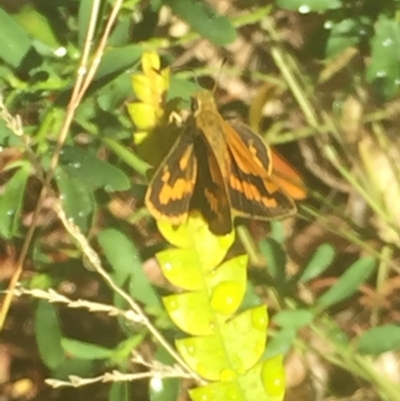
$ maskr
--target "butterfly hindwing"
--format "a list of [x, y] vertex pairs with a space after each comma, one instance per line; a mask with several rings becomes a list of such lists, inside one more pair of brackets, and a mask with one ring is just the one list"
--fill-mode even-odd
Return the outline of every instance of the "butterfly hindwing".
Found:
[[230, 209], [230, 204], [227, 192], [226, 182], [222, 175], [220, 167], [216, 158], [209, 145], [201, 134], [196, 136], [195, 149], [198, 161], [198, 171], [197, 180], [194, 193], [192, 206], [201, 212], [204, 218], [209, 224], [210, 230], [216, 234], [221, 235], [229, 233], [232, 229], [232, 219]]
[[145, 199], [145, 203], [151, 214], [158, 220], [162, 220], [167, 221], [173, 225], [177, 225], [185, 222], [187, 218], [191, 200], [197, 177], [197, 161], [194, 148], [193, 134], [186, 129], [176, 141], [167, 155], [156, 171], [151, 180]]

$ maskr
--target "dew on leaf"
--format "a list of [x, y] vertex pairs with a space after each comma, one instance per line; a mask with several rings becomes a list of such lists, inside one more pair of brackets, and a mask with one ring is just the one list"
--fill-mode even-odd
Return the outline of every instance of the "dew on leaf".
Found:
[[170, 312], [175, 311], [177, 310], [179, 306], [175, 299], [167, 299], [169, 298], [165, 299], [165, 305], [166, 307]]
[[64, 47], [62, 46], [54, 50], [54, 52], [55, 56], [60, 57], [60, 58], [65, 56], [67, 53], [67, 49]]
[[235, 372], [231, 369], [223, 369], [220, 373], [220, 380], [223, 381], [227, 382], [228, 381], [233, 381], [236, 377], [236, 376]]
[[393, 40], [390, 38], [385, 39], [382, 43], [382, 46], [387, 47], [388, 47], [392, 45], [393, 45]]
[[228, 316], [235, 312], [239, 306], [241, 301], [240, 297], [241, 293], [239, 284], [233, 281], [225, 281], [216, 285], [213, 289], [211, 299], [211, 303], [213, 310], [221, 314]]
[[271, 396], [275, 396], [277, 397], [284, 394], [285, 388], [285, 374], [283, 369], [281, 356], [271, 359], [264, 362], [261, 372], [261, 379], [265, 389]]
[[213, 400], [215, 397], [213, 389], [208, 386], [204, 386], [206, 387], [201, 387], [196, 389], [196, 394], [200, 394], [200, 400], [202, 401], [206, 401]]
[[166, 262], [163, 266], [166, 271], [172, 271], [173, 267], [173, 266], [170, 262]]
[[304, 4], [306, 5], [302, 5], [298, 8], [298, 12], [302, 14], [307, 14], [311, 11], [309, 5]]
[[251, 315], [253, 326], [257, 329], [263, 331], [266, 329], [268, 323], [268, 319], [265, 308], [257, 308], [251, 311], [252, 317]]
[[150, 381], [150, 387], [151, 387], [153, 391], [158, 392], [158, 393], [162, 391], [164, 387], [163, 382], [163, 380], [158, 376], [154, 376], [156, 377], [152, 377]]
[[209, 369], [202, 363], [198, 363], [196, 366], [195, 370], [199, 375], [203, 377], [207, 377], [208, 373], [209, 373]]
[[186, 352], [187, 350], [188, 355], [194, 355], [195, 351], [195, 347], [192, 345], [186, 347]]

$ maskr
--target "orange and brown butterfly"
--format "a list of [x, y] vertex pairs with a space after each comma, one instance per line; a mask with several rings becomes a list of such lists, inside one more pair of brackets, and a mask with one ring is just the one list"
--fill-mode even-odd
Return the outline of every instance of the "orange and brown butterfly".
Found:
[[293, 200], [305, 198], [305, 191], [299, 176], [280, 156], [270, 151], [261, 138], [246, 125], [235, 120], [226, 121], [218, 111], [212, 92], [200, 89], [192, 98], [191, 106], [192, 112], [182, 133], [153, 175], [145, 197], [145, 203], [149, 211], [156, 220], [164, 221], [173, 225], [179, 225], [185, 223], [191, 210], [198, 210], [207, 222], [211, 231], [218, 235], [226, 234], [232, 231], [234, 216], [264, 221], [287, 218], [298, 211]]

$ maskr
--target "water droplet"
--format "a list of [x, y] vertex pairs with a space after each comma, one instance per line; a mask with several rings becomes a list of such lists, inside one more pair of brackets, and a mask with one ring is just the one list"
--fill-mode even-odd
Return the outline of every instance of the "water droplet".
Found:
[[326, 30], [330, 30], [332, 29], [334, 25], [333, 21], [329, 20], [327, 20], [326, 22], [325, 20], [324, 27]]
[[242, 293], [241, 288], [239, 284], [233, 281], [226, 281], [218, 284], [214, 287], [211, 298], [211, 303], [213, 310], [221, 314], [228, 316], [235, 312], [239, 306], [242, 299]]
[[223, 381], [233, 381], [236, 377], [236, 376], [235, 372], [231, 369], [223, 369], [220, 373], [220, 380]]
[[309, 5], [301, 5], [298, 9], [299, 13], [303, 14], [307, 14], [311, 11]]
[[67, 54], [67, 50], [66, 48], [62, 46], [62, 47], [57, 48], [54, 52], [54, 54], [58, 57], [63, 57]]
[[259, 307], [251, 311], [252, 315], [252, 321], [254, 328], [264, 331], [266, 329], [268, 322], [268, 318], [265, 307]]
[[239, 262], [241, 266], [247, 268], [248, 260], [248, 258], [246, 257], [244, 258], [240, 258]]
[[164, 388], [163, 381], [160, 377], [156, 376], [154, 377], [152, 377], [150, 381], [150, 385], [153, 391], [157, 392], [161, 392], [163, 389]]
[[393, 45], [394, 42], [393, 41], [391, 38], [389, 38], [385, 39], [382, 43], [382, 44], [384, 47], [388, 47], [392, 45]]
[[[176, 311], [178, 308], [178, 304], [175, 299], [166, 298], [164, 301], [166, 308], [171, 312]], [[175, 298], [174, 296], [173, 298]]]
[[72, 162], [74, 163], [70, 163], [70, 166], [77, 169], [81, 167], [81, 163], [79, 162]]
[[378, 78], [382, 78], [386, 77], [387, 73], [385, 70], [381, 70], [376, 72], [376, 77]]
[[283, 369], [281, 357], [277, 357], [266, 361], [263, 365], [261, 372], [261, 379], [265, 389], [271, 395], [277, 397], [283, 395], [285, 388], [285, 374]]
[[187, 346], [186, 350], [189, 355], [194, 355], [195, 351], [195, 347], [192, 345], [188, 345], [190, 346]]
[[205, 387], [200, 387], [195, 390], [196, 394], [196, 400], [199, 395], [200, 397], [199, 399], [202, 401], [207, 401], [215, 399], [215, 397], [214, 390], [208, 386], [203, 386]]
[[203, 364], [202, 363], [198, 363], [196, 366], [196, 369], [195, 369], [198, 374], [203, 377], [207, 377], [209, 373], [209, 369]]
[[170, 262], [166, 262], [163, 266], [163, 268], [167, 271], [172, 271], [173, 267], [173, 266]]

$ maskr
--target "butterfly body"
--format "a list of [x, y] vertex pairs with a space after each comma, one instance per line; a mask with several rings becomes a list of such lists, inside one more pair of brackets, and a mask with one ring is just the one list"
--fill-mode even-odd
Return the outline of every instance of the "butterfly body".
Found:
[[236, 121], [225, 121], [218, 111], [211, 92], [203, 90], [196, 93], [192, 99], [192, 113], [181, 136], [176, 141], [153, 177], [146, 195], [145, 202], [151, 214], [158, 220], [163, 220], [175, 225], [184, 224], [191, 209], [199, 210], [209, 225], [211, 231], [219, 235], [229, 233], [232, 229], [234, 216], [264, 220], [287, 217], [295, 213], [296, 209], [293, 199], [289, 196], [277, 185], [272, 174], [271, 152], [260, 137], [244, 124]]

